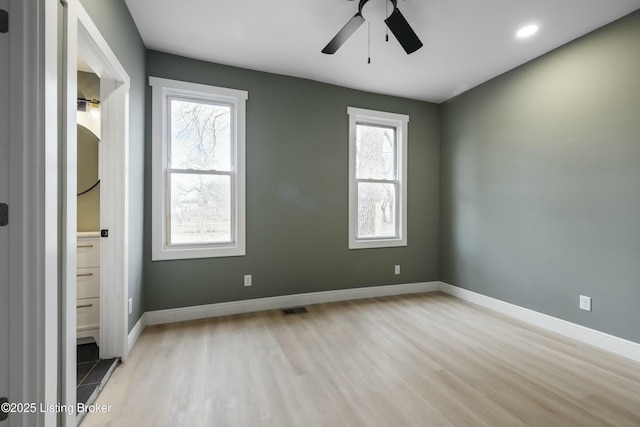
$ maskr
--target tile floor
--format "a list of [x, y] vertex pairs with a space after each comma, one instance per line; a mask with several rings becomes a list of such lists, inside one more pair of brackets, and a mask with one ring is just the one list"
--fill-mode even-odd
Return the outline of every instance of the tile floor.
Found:
[[95, 343], [77, 345], [77, 403], [88, 403], [91, 398], [95, 398], [94, 393], [97, 394], [106, 376], [110, 373], [117, 362], [117, 359], [99, 359], [99, 349]]

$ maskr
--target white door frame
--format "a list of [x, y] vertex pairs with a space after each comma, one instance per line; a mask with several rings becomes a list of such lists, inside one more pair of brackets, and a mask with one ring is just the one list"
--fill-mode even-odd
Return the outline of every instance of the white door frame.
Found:
[[[115, 285], [105, 304], [117, 305], [114, 310], [103, 310], [108, 319], [100, 319], [110, 326], [103, 340], [113, 342], [112, 351], [124, 359], [127, 355], [127, 322], [125, 297], [128, 293], [127, 248], [128, 228], [128, 76], [77, 0], [71, 0], [68, 9], [76, 30], [63, 32], [58, 20], [62, 0], [10, 0], [11, 19], [10, 74], [10, 189], [9, 198], [11, 229], [10, 280], [10, 372], [9, 399], [13, 402], [31, 402], [49, 405], [75, 403], [75, 368], [75, 339], [75, 300], [67, 299], [75, 294], [75, 228], [61, 215], [75, 204], [75, 193], [70, 195], [70, 181], [62, 166], [75, 166], [75, 160], [65, 149], [75, 143], [75, 132], [70, 142], [63, 138], [67, 129], [75, 128], [75, 113], [61, 107], [75, 101], [77, 93], [61, 92], [60, 85], [69, 91], [69, 80], [60, 71], [59, 47], [64, 43], [74, 51], [89, 34], [88, 52], [101, 51], [93, 64], [102, 76], [113, 80], [113, 92], [105, 98], [104, 115], [108, 122], [103, 159], [103, 175], [115, 189], [111, 193], [113, 206], [103, 213], [103, 225], [110, 228], [107, 250], [117, 254], [101, 269], [111, 272]], [[10, 414], [7, 427], [53, 427], [61, 424], [75, 427], [75, 416], [68, 417], [52, 412]], [[69, 317], [62, 309], [70, 306], [74, 308]], [[72, 64], [64, 64], [76, 69], [75, 56]]]
[[[10, 226], [10, 322], [10, 375], [9, 398], [11, 402], [55, 403], [59, 401], [59, 324], [58, 319], [59, 297], [59, 226], [58, 175], [59, 171], [58, 60], [58, 21], [59, 3], [46, 0], [10, 0], [10, 103]], [[57, 425], [58, 414], [47, 412], [10, 414], [7, 426], [14, 427], [39, 426], [52, 427]]]
[[[9, 354], [11, 347], [9, 339], [10, 312], [11, 308], [9, 298], [11, 296], [9, 276], [10, 272], [10, 236], [12, 221], [7, 224], [0, 225], [0, 396], [5, 398], [9, 397], [9, 377], [11, 370], [9, 364], [10, 358]], [[3, 33], [0, 33], [0, 203], [7, 204], [11, 209], [10, 192], [10, 152], [9, 140], [10, 126], [10, 101], [8, 97], [11, 59], [10, 33], [5, 33], [3, 27]], [[0, 0], [0, 11], [8, 13], [10, 30], [12, 26], [11, 18], [14, 17], [11, 11], [11, 4], [9, 0]], [[0, 411], [3, 416], [6, 411]], [[0, 422], [1, 426], [5, 422]]]
[[[101, 239], [100, 356], [104, 358], [119, 357], [123, 362], [128, 354], [128, 185], [128, 142], [129, 138], [128, 117], [128, 107], [130, 80], [124, 68], [78, 0], [68, 0], [65, 9], [65, 22], [64, 37], [66, 46], [64, 88], [63, 148], [62, 199], [62, 289], [62, 391], [64, 404], [76, 404], [76, 292], [77, 200], [76, 196], [77, 148], [76, 134], [77, 122], [77, 61], [79, 54], [100, 78], [101, 94], [101, 136], [100, 151], [101, 173], [101, 229], [109, 229], [109, 237]], [[75, 426], [75, 415], [63, 417], [68, 426]]]
[[[124, 361], [128, 354], [128, 241], [129, 205], [128, 201], [129, 189], [129, 111], [128, 107], [129, 99], [130, 79], [126, 71], [78, 0], [69, 0], [69, 7], [75, 10], [77, 21], [77, 45], [78, 53], [100, 78], [101, 102], [101, 142], [100, 146], [101, 176], [101, 229], [109, 229], [109, 237], [101, 240], [101, 357], [119, 357]], [[76, 103], [77, 91], [75, 87], [67, 106], [73, 110], [73, 117], [67, 117], [67, 126], [76, 130]], [[77, 84], [77, 58], [73, 58], [73, 72], [68, 75]], [[72, 244], [74, 254], [76, 249], [75, 232]], [[69, 198], [76, 202], [76, 192]]]

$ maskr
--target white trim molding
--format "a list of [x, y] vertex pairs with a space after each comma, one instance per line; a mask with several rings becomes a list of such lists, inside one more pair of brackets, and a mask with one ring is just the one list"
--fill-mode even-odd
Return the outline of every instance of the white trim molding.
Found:
[[[8, 96], [11, 107], [9, 113], [9, 204], [11, 208], [11, 225], [8, 229], [9, 237], [9, 311], [7, 319], [9, 323], [9, 372], [8, 397], [10, 402], [59, 402], [59, 295], [60, 273], [59, 258], [59, 135], [60, 127], [57, 113], [59, 105], [58, 74], [60, 63], [58, 56], [59, 38], [58, 3], [43, 0], [31, 1], [10, 0], [8, 4], [10, 9], [11, 36], [9, 40], [9, 92], [1, 96]], [[8, 419], [11, 426], [57, 426], [57, 413], [20, 413]]]
[[128, 345], [127, 354], [131, 351], [137, 342], [144, 330], [146, 326], [146, 313], [143, 314], [129, 333], [128, 336]]
[[640, 344], [548, 315], [525, 308], [455, 286], [441, 282], [440, 291], [455, 297], [506, 315], [525, 322], [593, 346], [630, 359], [640, 362]]
[[[152, 204], [152, 261], [180, 259], [244, 256], [246, 252], [246, 153], [246, 105], [248, 98], [248, 91], [206, 85], [149, 76], [149, 84], [152, 88]], [[231, 242], [209, 242], [184, 244], [170, 243], [171, 215], [169, 196], [173, 173], [197, 173], [224, 174], [229, 176], [231, 200]], [[170, 128], [172, 99], [201, 103], [223, 103], [231, 108], [231, 171], [199, 170], [190, 169], [178, 171], [171, 168], [170, 151], [172, 138]]]
[[[129, 206], [129, 102], [130, 76], [79, 0], [69, 0], [67, 7], [67, 51], [68, 113], [66, 117], [68, 132], [75, 140], [76, 116], [76, 99], [77, 61], [79, 56], [100, 78], [101, 119], [100, 169], [101, 173], [100, 212], [100, 228], [109, 230], [109, 238], [101, 240], [100, 279], [100, 354], [102, 358], [118, 357], [126, 361], [128, 345], [128, 314], [127, 307], [129, 276], [128, 272]], [[70, 338], [68, 345], [69, 356], [75, 355], [75, 319], [72, 328], [67, 330]], [[75, 256], [75, 217], [69, 226], [73, 231], [66, 257]], [[67, 304], [75, 307], [75, 297], [69, 289], [75, 287], [75, 270], [72, 281], [67, 284]], [[75, 379], [73, 386], [67, 394], [75, 396]], [[75, 189], [69, 199], [75, 202]], [[75, 360], [69, 368], [75, 373]], [[107, 282], [119, 285], [106, 287]]]
[[439, 291], [460, 299], [495, 311], [544, 329], [576, 340], [612, 353], [640, 362], [640, 344], [528, 309], [452, 285], [435, 281], [404, 284], [366, 287], [271, 297], [161, 310], [150, 311], [143, 314], [129, 335], [129, 350], [131, 350], [147, 325], [155, 325], [278, 309], [306, 305], [408, 294], [435, 292]]
[[[101, 358], [120, 357], [125, 360], [128, 347], [126, 297], [128, 293], [128, 145], [129, 141], [128, 116], [129, 76], [79, 0], [68, 0], [60, 11], [57, 1], [54, 19], [56, 23], [60, 12], [64, 24], [54, 30], [59, 33], [61, 46], [51, 47], [52, 53], [58, 57], [58, 47], [62, 47], [61, 62], [52, 76], [52, 81], [60, 83], [60, 105], [46, 106], [47, 115], [59, 121], [60, 132], [50, 132], [61, 139], [53, 148], [58, 152], [60, 170], [56, 171], [58, 189], [47, 193], [59, 198], [56, 209], [41, 209], [49, 214], [58, 211], [58, 248], [60, 287], [51, 287], [51, 291], [59, 292], [60, 336], [49, 334], [60, 339], [60, 359], [58, 375], [58, 399], [45, 401], [74, 406], [76, 402], [76, 345], [77, 341], [76, 296], [76, 201], [77, 197], [76, 184], [77, 142], [76, 137], [77, 115], [77, 59], [81, 56], [100, 78], [102, 118], [101, 141], [101, 228], [112, 230], [110, 238], [102, 242], [101, 260], [100, 335], [100, 354]], [[62, 414], [49, 414], [53, 426], [57, 419], [63, 426], [77, 425], [76, 414], [66, 412]], [[106, 282], [114, 286], [105, 286]]]
[[147, 326], [216, 317], [285, 308], [306, 305], [371, 298], [398, 295], [438, 291], [440, 287], [440, 282], [420, 282], [422, 283], [388, 285], [297, 294], [255, 299], [179, 308], [152, 311], [144, 313]]
[[[407, 195], [408, 133], [409, 115], [385, 112], [352, 107], [347, 107], [347, 112], [349, 119], [349, 185], [348, 189], [349, 195], [349, 232], [348, 249], [359, 249], [407, 246]], [[381, 177], [357, 177], [357, 131], [358, 125], [367, 125], [388, 127], [394, 129], [396, 134], [395, 147], [395, 173], [393, 179], [377, 179]], [[393, 213], [396, 224], [395, 235], [386, 237], [378, 236], [370, 238], [358, 237], [358, 185], [367, 183], [394, 185], [396, 189], [395, 196], [395, 208]]]

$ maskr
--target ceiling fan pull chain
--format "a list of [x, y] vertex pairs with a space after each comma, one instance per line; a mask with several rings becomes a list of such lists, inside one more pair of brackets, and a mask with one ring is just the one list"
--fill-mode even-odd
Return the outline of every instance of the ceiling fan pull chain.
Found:
[[370, 44], [371, 38], [371, 25], [370, 21], [366, 22], [368, 23], [368, 64], [372, 63], [371, 62], [371, 42]]
[[[385, 18], [387, 18], [389, 17], [388, 8], [389, 1], [387, 0], [385, 0], [386, 10]], [[388, 28], [389, 27], [386, 27], [386, 31], [385, 40], [387, 42], [389, 41]]]

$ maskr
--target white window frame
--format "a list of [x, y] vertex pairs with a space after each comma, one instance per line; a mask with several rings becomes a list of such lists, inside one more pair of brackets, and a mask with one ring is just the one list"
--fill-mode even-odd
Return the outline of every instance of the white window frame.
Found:
[[[408, 140], [408, 125], [409, 119], [408, 115], [385, 112], [352, 107], [348, 107], [347, 111], [349, 118], [349, 249], [381, 248], [407, 246], [407, 162]], [[396, 215], [398, 235], [391, 237], [357, 238], [358, 225], [357, 220], [358, 204], [356, 169], [356, 129], [358, 124], [376, 125], [395, 128], [396, 136], [396, 163], [397, 170], [396, 181], [398, 188], [396, 200]]]
[[[246, 199], [245, 195], [246, 167], [245, 153], [246, 139], [246, 102], [248, 98], [248, 92], [239, 90], [153, 77], [149, 77], [149, 83], [152, 88], [152, 261], [163, 260], [240, 256], [246, 255]], [[195, 98], [213, 102], [221, 102], [232, 106], [233, 111], [232, 136], [232, 207], [232, 238], [230, 243], [219, 243], [167, 245], [168, 202], [167, 174], [170, 136], [169, 100], [176, 98]]]

